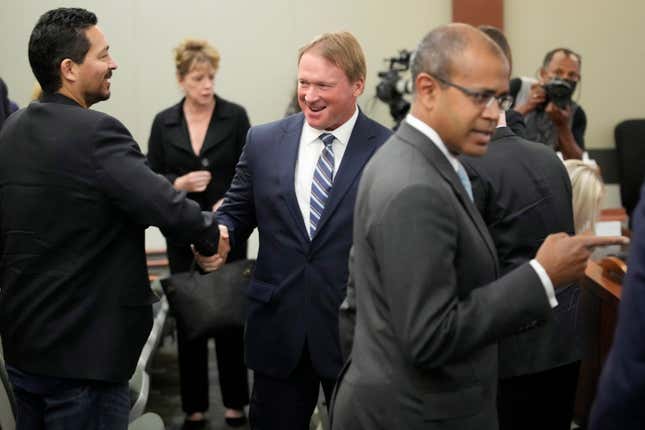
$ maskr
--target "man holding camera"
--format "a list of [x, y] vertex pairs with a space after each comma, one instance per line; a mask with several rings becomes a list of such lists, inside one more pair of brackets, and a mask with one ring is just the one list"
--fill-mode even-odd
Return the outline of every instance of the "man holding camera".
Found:
[[581, 61], [580, 55], [566, 48], [557, 48], [548, 52], [545, 57], [539, 73], [539, 81], [530, 84], [530, 88], [521, 88], [523, 83], [521, 79], [514, 79], [511, 83], [511, 92], [516, 98], [514, 109], [524, 115], [527, 131], [526, 139], [541, 142], [561, 152], [564, 159], [576, 158], [580, 159], [584, 150], [584, 135], [587, 121], [585, 112], [578, 104], [570, 99], [580, 79]]

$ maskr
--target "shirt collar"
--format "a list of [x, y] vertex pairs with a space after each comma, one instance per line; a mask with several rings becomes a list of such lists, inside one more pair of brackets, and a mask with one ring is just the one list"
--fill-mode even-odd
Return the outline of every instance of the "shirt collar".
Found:
[[460, 164], [458, 160], [447, 148], [444, 142], [436, 131], [426, 123], [409, 113], [405, 119], [407, 123], [422, 133], [430, 139], [446, 157], [456, 172], [460, 168]]
[[353, 115], [344, 123], [342, 125], [331, 131], [321, 130], [316, 129], [310, 126], [305, 119], [302, 132], [302, 142], [311, 143], [316, 141], [322, 133], [329, 133], [333, 134], [336, 140], [342, 145], [347, 145], [351, 135], [352, 131], [357, 120], [359, 111], [358, 106], [356, 106]]

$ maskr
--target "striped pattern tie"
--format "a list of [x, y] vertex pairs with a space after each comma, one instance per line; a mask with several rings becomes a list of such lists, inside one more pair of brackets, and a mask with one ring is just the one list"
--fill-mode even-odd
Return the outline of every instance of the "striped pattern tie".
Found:
[[334, 167], [334, 155], [332, 145], [335, 138], [331, 133], [323, 133], [318, 137], [324, 144], [324, 148], [317, 162], [312, 183], [310, 203], [310, 238], [314, 236], [330, 192], [332, 187]]

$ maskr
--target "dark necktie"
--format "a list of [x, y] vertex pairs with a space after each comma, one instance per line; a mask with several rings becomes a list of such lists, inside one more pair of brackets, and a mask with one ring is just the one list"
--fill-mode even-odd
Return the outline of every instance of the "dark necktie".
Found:
[[335, 138], [331, 133], [323, 133], [318, 138], [324, 143], [324, 147], [316, 165], [311, 189], [310, 208], [310, 238], [314, 236], [332, 187], [334, 167], [334, 156], [332, 145]]

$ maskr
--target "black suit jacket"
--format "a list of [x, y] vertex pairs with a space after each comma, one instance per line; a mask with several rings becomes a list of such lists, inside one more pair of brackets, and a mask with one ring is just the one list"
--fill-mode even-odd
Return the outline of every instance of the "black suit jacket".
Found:
[[[570, 179], [563, 164], [552, 150], [538, 143], [528, 141], [516, 136], [508, 127], [498, 128], [490, 144], [486, 155], [482, 157], [461, 157], [472, 183], [475, 202], [495, 243], [502, 275], [509, 272], [532, 259], [548, 234], [559, 232], [574, 233]], [[545, 320], [537, 320], [518, 328], [516, 333], [500, 342], [500, 378], [538, 372], [578, 360], [579, 354], [576, 317], [578, 306], [579, 288], [575, 285], [555, 290], [559, 305], [554, 309], [553, 318]]]
[[11, 112], [9, 103], [7, 86], [1, 78], [0, 80], [0, 130], [1, 130], [4, 122]]
[[[246, 111], [243, 107], [215, 95], [215, 108], [210, 121], [203, 145], [199, 155], [195, 154], [192, 148], [188, 129], [183, 110], [184, 99], [171, 107], [157, 114], [152, 125], [148, 147], [148, 159], [153, 170], [163, 175], [173, 184], [177, 177], [196, 170], [209, 170], [213, 177], [205, 190], [199, 193], [188, 193], [188, 197], [198, 202], [203, 210], [211, 212], [213, 204], [223, 197], [230, 185], [235, 172], [235, 167], [240, 157], [250, 125]], [[194, 257], [190, 248], [173, 242], [172, 238], [168, 238], [167, 249], [171, 270], [177, 272], [188, 271]], [[246, 257], [246, 243], [242, 242], [232, 249], [228, 257], [228, 262]]]
[[159, 226], [164, 232], [186, 241], [195, 241], [196, 246], [210, 255], [216, 250], [218, 230], [211, 213], [202, 212], [197, 204], [172, 188], [167, 180], [151, 171], [145, 158], [127, 130], [119, 121], [106, 114], [84, 108], [60, 94], [46, 96], [10, 117], [0, 136], [0, 329], [7, 364], [37, 375], [112, 381], [127, 381], [134, 370], [142, 347], [148, 337], [152, 321], [151, 303], [156, 299], [149, 287], [144, 244], [144, 229], [150, 225]]
[[522, 138], [526, 138], [526, 125], [523, 117], [520, 113], [512, 109], [505, 112], [507, 127], [511, 129], [514, 134]]
[[152, 125], [148, 147], [148, 157], [151, 169], [163, 175], [172, 183], [180, 176], [196, 170], [207, 170], [211, 172], [212, 178], [205, 191], [200, 193], [189, 193], [188, 197], [198, 202], [204, 210], [211, 210], [214, 203], [223, 197], [231, 182], [235, 172], [235, 167], [240, 158], [250, 124], [247, 114], [243, 107], [214, 95], [216, 100], [215, 109], [211, 118], [202, 148], [199, 155], [195, 155], [191, 145], [190, 138], [185, 118], [182, 111], [184, 100], [157, 114]]

